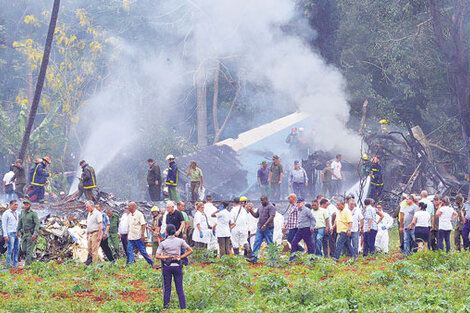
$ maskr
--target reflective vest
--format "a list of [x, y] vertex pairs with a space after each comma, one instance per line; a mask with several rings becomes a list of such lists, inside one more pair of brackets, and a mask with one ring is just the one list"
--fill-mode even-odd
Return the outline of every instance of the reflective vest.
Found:
[[47, 178], [51, 176], [51, 174], [46, 172], [45, 170], [46, 166], [42, 163], [38, 163], [34, 168], [31, 178], [31, 185], [40, 186], [45, 186], [46, 182], [47, 182]]
[[96, 177], [95, 172], [93, 168], [87, 164], [82, 168], [82, 174], [81, 179], [83, 183], [83, 189], [89, 189], [96, 188]]
[[371, 171], [371, 184], [377, 186], [383, 186], [384, 184], [382, 178], [382, 169], [380, 165], [378, 164], [372, 164]]
[[166, 180], [166, 185], [169, 186], [177, 186], [178, 182], [178, 169], [176, 164], [174, 161], [169, 164], [167, 177]]

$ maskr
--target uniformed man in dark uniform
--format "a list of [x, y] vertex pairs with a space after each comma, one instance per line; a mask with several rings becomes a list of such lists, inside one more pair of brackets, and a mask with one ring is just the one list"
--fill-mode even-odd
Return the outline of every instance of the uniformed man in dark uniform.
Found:
[[147, 162], [149, 166], [147, 177], [147, 181], [149, 193], [151, 201], [160, 201], [161, 199], [161, 188], [162, 180], [160, 167], [156, 164], [155, 163], [153, 159], [148, 159]]
[[82, 168], [82, 174], [80, 180], [82, 184], [83, 191], [87, 200], [95, 201], [95, 196], [94, 198], [93, 190], [97, 188], [96, 176], [93, 167], [87, 164], [85, 160], [83, 160], [79, 163]]
[[13, 171], [15, 175], [14, 177], [15, 187], [15, 191], [19, 199], [24, 198], [24, 190], [26, 183], [26, 179], [25, 170], [23, 165], [23, 161], [21, 159], [17, 159], [14, 165], [13, 166]]
[[384, 186], [382, 174], [382, 169], [379, 163], [379, 161], [378, 157], [374, 157], [372, 162], [370, 176], [371, 176], [370, 187], [369, 198], [371, 198], [378, 202], [380, 198]]
[[28, 199], [23, 201], [22, 211], [18, 221], [17, 232], [18, 239], [22, 233], [21, 242], [21, 249], [26, 255], [25, 265], [29, 266], [35, 256], [34, 254], [34, 250], [39, 231], [40, 224], [39, 219], [37, 213], [31, 210], [31, 203]]

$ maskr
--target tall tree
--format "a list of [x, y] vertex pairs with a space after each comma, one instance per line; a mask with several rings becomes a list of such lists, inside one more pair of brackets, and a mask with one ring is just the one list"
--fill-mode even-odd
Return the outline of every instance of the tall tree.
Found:
[[31, 106], [29, 117], [26, 126], [21, 147], [19, 155], [19, 159], [24, 159], [29, 141], [31, 132], [33, 127], [43, 87], [50, 55], [52, 44], [59, 11], [60, 4], [60, 0], [54, 0], [54, 2], [50, 21], [49, 26], [45, 47], [37, 83], [32, 105]]
[[[444, 57], [449, 80], [449, 86], [456, 99], [459, 111], [459, 118], [465, 150], [467, 158], [467, 173], [470, 178], [470, 28], [470, 2], [466, 0], [455, 0], [450, 8], [450, 13], [445, 13], [441, 7], [442, 2], [435, 0], [428, 0], [436, 44], [439, 50]], [[447, 17], [447, 21], [442, 20]]]

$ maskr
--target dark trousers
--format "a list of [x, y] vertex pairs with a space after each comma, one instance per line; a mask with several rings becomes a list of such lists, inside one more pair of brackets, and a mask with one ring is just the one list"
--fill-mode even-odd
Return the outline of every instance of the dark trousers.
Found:
[[469, 250], [468, 249], [470, 245], [469, 237], [470, 231], [470, 220], [467, 220], [464, 224], [463, 230], [462, 232], [464, 248], [465, 250]]
[[374, 254], [375, 252], [375, 241], [377, 233], [377, 231], [371, 229], [370, 232], [365, 232], [364, 235], [364, 244], [363, 255], [364, 257], [368, 255], [370, 252], [370, 254]]
[[370, 187], [369, 195], [368, 197], [373, 199], [377, 202], [379, 201], [381, 194], [383, 190], [384, 185], [383, 184], [379, 185], [372, 183], [371, 182]]
[[192, 180], [191, 185], [191, 198], [193, 202], [199, 201], [198, 200], [199, 197], [200, 181], [193, 182]]
[[3, 236], [0, 236], [0, 255], [3, 255], [7, 250], [6, 246], [5, 245], [5, 241]]
[[95, 198], [93, 194], [93, 189], [84, 189], [85, 197], [86, 199], [91, 201], [95, 201]]
[[121, 244], [122, 242], [124, 252], [126, 255], [127, 256], [128, 239], [128, 234], [121, 234]]
[[18, 184], [18, 182], [15, 186], [15, 191], [16, 193], [18, 198], [24, 198], [24, 192], [25, 184]]
[[272, 182], [270, 186], [271, 192], [271, 200], [275, 201], [279, 201], [281, 196], [280, 188], [280, 184], [278, 182], [274, 183]]
[[33, 185], [31, 189], [25, 197], [33, 202], [45, 203], [44, 202], [44, 195], [45, 191], [44, 186], [39, 186]]
[[[100, 243], [100, 247], [101, 247], [108, 260], [109, 261], [114, 262], [115, 260], [112, 253], [111, 249], [109, 247], [108, 243], [108, 239], [102, 239]], [[87, 261], [86, 259], [85, 265], [90, 265], [92, 262], [92, 255], [90, 254], [88, 254]]]
[[[401, 233], [399, 232], [400, 247], [400, 251], [403, 252], [404, 252], [404, 233]], [[436, 248], [437, 246], [437, 238], [436, 240]], [[436, 235], [437, 237], [437, 233], [436, 231]]]
[[113, 254], [113, 253], [110, 248], [108, 242], [108, 238], [104, 239], [102, 239], [100, 245], [104, 253], [109, 261], [114, 262], [115, 260]]
[[181, 310], [186, 308], [185, 297], [183, 287], [183, 266], [163, 266], [162, 272], [163, 278], [164, 302], [164, 308], [168, 308], [169, 306], [171, 294], [171, 288], [172, 279], [174, 278], [176, 290], [177, 292], [180, 306]]
[[151, 201], [160, 201], [160, 193], [161, 187], [160, 185], [152, 184], [153, 185], [149, 185], [148, 189]]
[[292, 185], [293, 189], [293, 192], [298, 196], [296, 197], [304, 198], [306, 197], [305, 192], [305, 184], [303, 183], [295, 183], [295, 181]]
[[[458, 251], [461, 251], [461, 242], [463, 242], [463, 228], [462, 230], [458, 229], [455, 229], [454, 232], [454, 242], [455, 246]], [[462, 237], [462, 241], [461, 239]]]
[[230, 255], [230, 237], [217, 237], [219, 248], [220, 257], [221, 256], [226, 255]]
[[[431, 231], [430, 232], [430, 239], [429, 243], [430, 247], [431, 250], [436, 251], [438, 250], [438, 230], [433, 230]], [[465, 246], [465, 242], [464, 240], [464, 244]]]
[[439, 248], [440, 250], [444, 250], [444, 242], [445, 240], [446, 248], [446, 252], [448, 253], [450, 250], [451, 249], [450, 244], [450, 236], [451, 230], [439, 230], [438, 233]]
[[[312, 241], [312, 232], [311, 232], [309, 227], [304, 227], [306, 228], [299, 228], [295, 235], [292, 243], [291, 254], [293, 254], [298, 251], [297, 248], [300, 241], [301, 240], [303, 240], [307, 246], [308, 252], [308, 254], [314, 254], [315, 252], [315, 248]], [[294, 258], [294, 256], [291, 256], [290, 260], [292, 261]]]
[[335, 255], [336, 249], [336, 240], [337, 236], [336, 229], [331, 233], [326, 233], [325, 231], [325, 234], [323, 238], [323, 249], [324, 257], [328, 257], [328, 256], [332, 257]]
[[335, 260], [339, 260], [340, 257], [343, 251], [343, 247], [347, 247], [346, 248], [350, 255], [353, 255], [354, 258], [357, 258], [357, 250], [355, 253], [353, 250], [351, 243], [350, 237], [348, 237], [346, 232], [341, 232], [343, 233], [339, 233], [339, 234], [336, 246], [336, 250], [334, 258]]
[[[298, 230], [297, 228], [293, 228], [288, 230], [288, 235], [287, 239], [291, 246], [292, 248], [292, 244], [295, 236]], [[304, 248], [299, 244], [297, 248], [297, 251], [304, 251]]]

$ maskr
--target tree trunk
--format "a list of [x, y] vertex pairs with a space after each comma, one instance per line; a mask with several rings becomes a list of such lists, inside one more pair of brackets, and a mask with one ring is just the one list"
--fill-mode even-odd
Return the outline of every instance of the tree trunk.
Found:
[[197, 139], [197, 143], [199, 147], [203, 147], [207, 146], [207, 99], [206, 72], [205, 67], [203, 64], [196, 75], [197, 100], [197, 132], [198, 130]]
[[438, 4], [439, 0], [428, 0], [431, 14], [436, 44], [446, 61], [448, 75], [453, 83], [451, 90], [457, 101], [460, 116], [459, 119], [461, 126], [466, 156], [467, 173], [470, 178], [470, 81], [470, 39], [464, 25], [469, 22], [464, 20], [470, 16], [470, 4], [464, 0], [457, 0], [454, 13], [451, 18], [450, 33], [447, 39], [443, 30], [441, 18], [442, 14]]
[[38, 107], [46, 73], [55, 29], [58, 16], [59, 8], [60, 4], [60, 0], [54, 0], [48, 32], [39, 74], [35, 92], [27, 124], [26, 125], [22, 143], [19, 155], [19, 159], [24, 159], [29, 141], [30, 136], [33, 126]]

